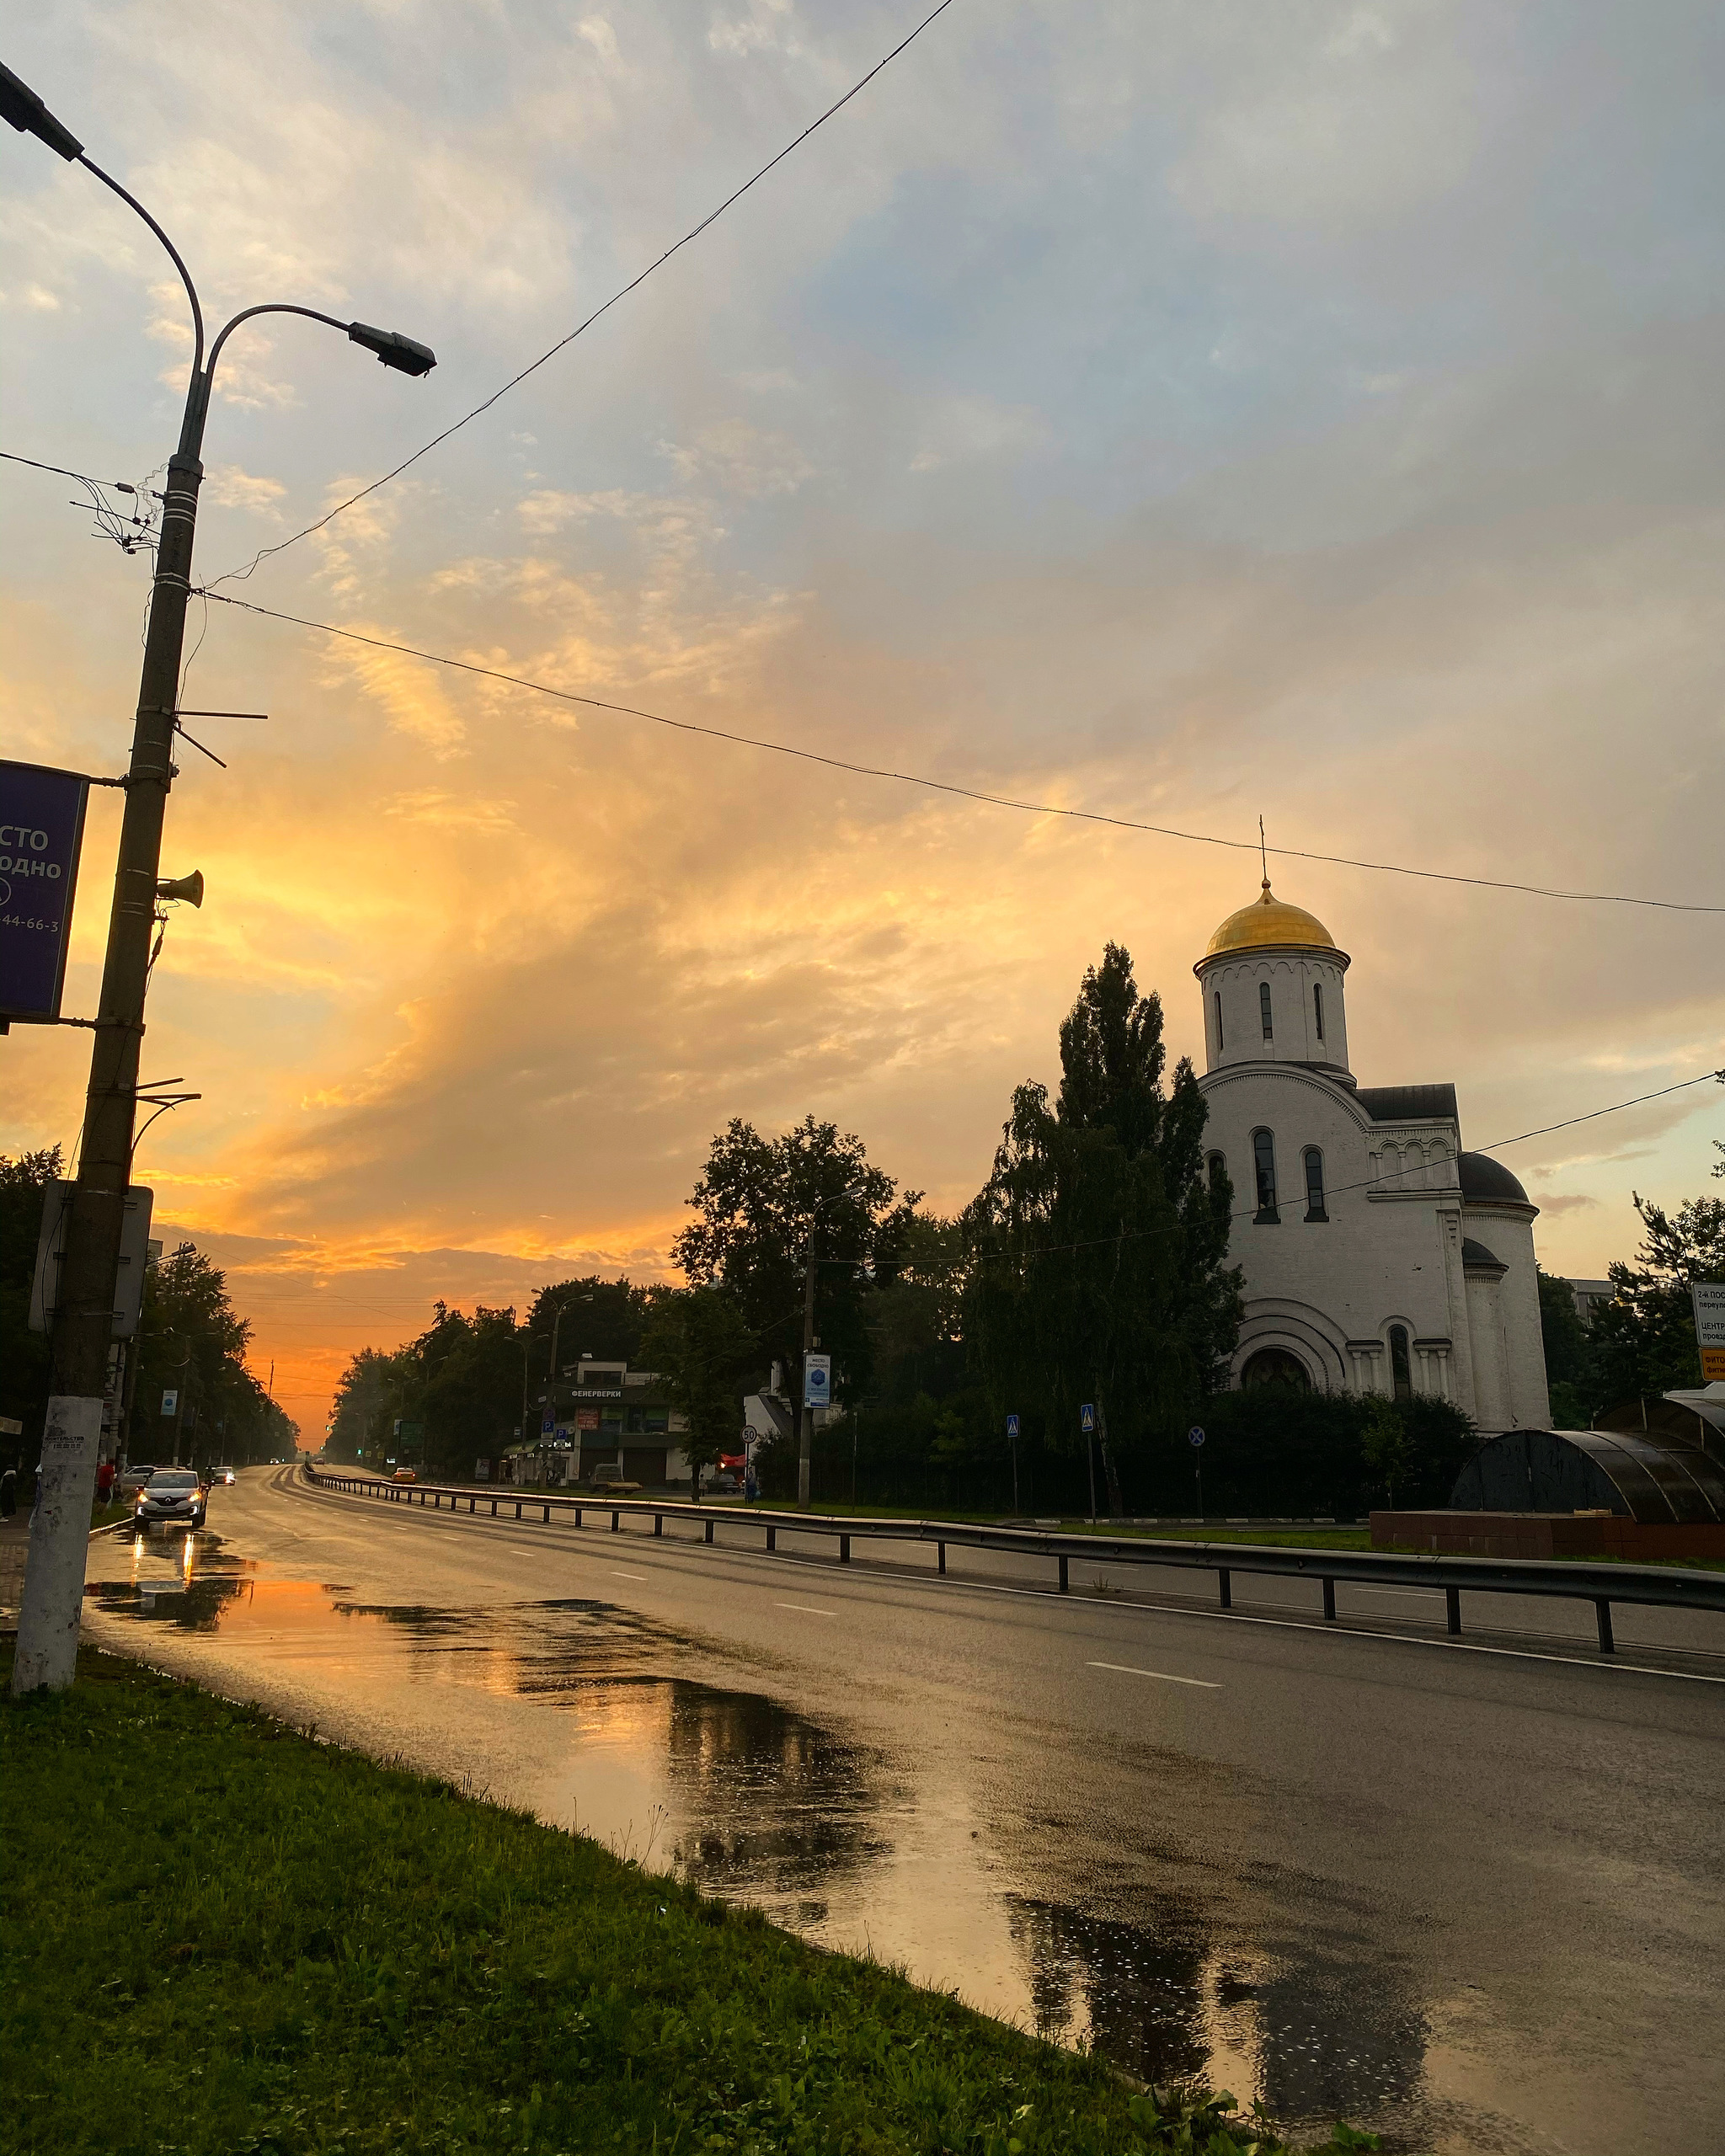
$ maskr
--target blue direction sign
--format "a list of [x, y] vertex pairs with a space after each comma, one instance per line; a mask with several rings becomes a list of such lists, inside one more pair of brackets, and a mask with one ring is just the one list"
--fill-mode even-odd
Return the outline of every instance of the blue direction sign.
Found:
[[1093, 1404], [1087, 1403], [1081, 1406], [1081, 1429], [1087, 1433], [1093, 1433], [1096, 1427], [1095, 1409]]
[[1188, 1430], [1188, 1442], [1194, 1448], [1201, 1448], [1206, 1441], [1206, 1434], [1203, 1428], [1195, 1426]]
[[1020, 1433], [1020, 1420], [1017, 1413], [1011, 1413], [1007, 1416], [1007, 1433], [1010, 1438], [1016, 1438]]
[[51, 1022], [59, 1016], [88, 784], [83, 775], [50, 767], [0, 760], [0, 1020]]

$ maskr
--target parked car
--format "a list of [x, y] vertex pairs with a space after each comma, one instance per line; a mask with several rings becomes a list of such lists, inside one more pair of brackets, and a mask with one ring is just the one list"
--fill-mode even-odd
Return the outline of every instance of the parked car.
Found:
[[116, 1496], [121, 1500], [129, 1496], [135, 1497], [148, 1482], [158, 1470], [152, 1464], [129, 1464], [120, 1471], [116, 1487]]
[[414, 1484], [418, 1481], [415, 1470], [407, 1467], [400, 1467], [395, 1470], [391, 1479], [396, 1483]]
[[158, 1468], [138, 1497], [134, 1518], [139, 1528], [152, 1525], [185, 1525], [195, 1529], [204, 1526], [206, 1515], [207, 1496], [195, 1471], [188, 1468]]

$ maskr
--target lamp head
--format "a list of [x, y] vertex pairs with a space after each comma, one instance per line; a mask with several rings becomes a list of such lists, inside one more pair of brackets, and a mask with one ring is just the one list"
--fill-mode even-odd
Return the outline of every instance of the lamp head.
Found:
[[398, 332], [382, 330], [355, 321], [349, 325], [350, 339], [376, 355], [382, 365], [415, 377], [425, 375], [436, 365], [435, 355], [429, 347]]
[[17, 131], [32, 134], [67, 161], [81, 156], [83, 146], [50, 112], [42, 100], [8, 68], [0, 64], [0, 115]]

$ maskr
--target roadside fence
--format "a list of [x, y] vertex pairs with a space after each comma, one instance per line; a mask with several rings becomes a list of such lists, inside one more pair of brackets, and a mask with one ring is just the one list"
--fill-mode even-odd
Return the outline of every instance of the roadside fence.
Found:
[[1462, 1593], [1525, 1595], [1590, 1602], [1594, 1608], [1599, 1652], [1613, 1653], [1613, 1604], [1708, 1610], [1725, 1614], [1725, 1573], [1626, 1564], [1391, 1553], [1103, 1535], [956, 1522], [840, 1516], [661, 1499], [474, 1489], [334, 1473], [307, 1465], [302, 1473], [312, 1486], [391, 1504], [497, 1518], [564, 1519], [579, 1529], [589, 1515], [609, 1518], [609, 1531], [620, 1534], [624, 1516], [651, 1518], [653, 1535], [663, 1538], [666, 1520], [700, 1525], [704, 1545], [753, 1543], [776, 1552], [781, 1534], [803, 1543], [836, 1543], [836, 1562], [850, 1564], [853, 1541], [934, 1545], [938, 1574], [945, 1575], [948, 1547], [984, 1550], [1053, 1561], [1059, 1593], [1069, 1593], [1072, 1562], [1159, 1566], [1215, 1574], [1220, 1609], [1231, 1609], [1233, 1575], [1292, 1577], [1319, 1582], [1325, 1620], [1335, 1622], [1337, 1582], [1420, 1587], [1445, 1593], [1448, 1633], [1461, 1634]]

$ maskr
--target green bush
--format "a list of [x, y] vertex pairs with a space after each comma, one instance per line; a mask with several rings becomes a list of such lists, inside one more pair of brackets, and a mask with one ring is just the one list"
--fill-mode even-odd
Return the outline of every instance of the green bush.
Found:
[[[1207, 1433], [1201, 1460], [1205, 1514], [1212, 1516], [1357, 1518], [1389, 1502], [1392, 1471], [1396, 1505], [1402, 1508], [1446, 1505], [1460, 1470], [1478, 1444], [1469, 1419], [1450, 1403], [1425, 1397], [1397, 1402], [1276, 1385], [1263, 1385], [1211, 1396], [1193, 1407], [1192, 1420]], [[1189, 1512], [1196, 1501], [1192, 1449], [1182, 1436], [1145, 1463], [1146, 1510]], [[1386, 1444], [1394, 1425], [1401, 1442]]]

